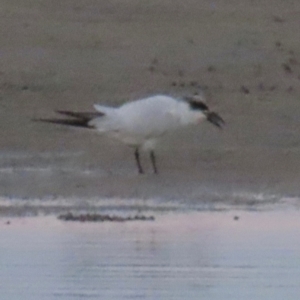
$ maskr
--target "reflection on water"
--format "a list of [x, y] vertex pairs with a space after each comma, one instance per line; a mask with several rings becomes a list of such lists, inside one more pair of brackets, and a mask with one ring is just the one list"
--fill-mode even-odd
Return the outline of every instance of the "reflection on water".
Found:
[[2, 218], [0, 228], [0, 273], [1, 299], [174, 299], [261, 299], [296, 299], [300, 294], [300, 213], [291, 211], [279, 212], [245, 212], [209, 212], [158, 216], [156, 222], [107, 223], [87, 224], [57, 221], [51, 217], [20, 219], [12, 219], [9, 225]]

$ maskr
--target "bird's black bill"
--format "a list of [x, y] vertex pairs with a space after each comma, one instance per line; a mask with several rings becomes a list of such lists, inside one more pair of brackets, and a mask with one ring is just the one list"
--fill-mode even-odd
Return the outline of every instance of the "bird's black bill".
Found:
[[207, 120], [214, 125], [221, 129], [225, 124], [225, 122], [217, 113], [213, 112], [208, 112], [207, 115]]

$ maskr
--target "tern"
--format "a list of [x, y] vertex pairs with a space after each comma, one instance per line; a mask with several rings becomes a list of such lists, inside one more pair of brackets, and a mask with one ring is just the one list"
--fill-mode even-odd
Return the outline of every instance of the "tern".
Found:
[[149, 152], [154, 174], [158, 173], [154, 149], [158, 140], [168, 133], [184, 126], [200, 124], [203, 120], [207, 120], [219, 128], [222, 128], [225, 122], [216, 112], [210, 111], [202, 96], [200, 95], [195, 95], [182, 98], [176, 98], [165, 95], [155, 95], [149, 97], [125, 103], [117, 108], [95, 104], [95, 112], [79, 112], [60, 110], [56, 112], [69, 118], [42, 119], [38, 119], [38, 121], [93, 129], [101, 133], [105, 133], [121, 141], [134, 149], [134, 155], [139, 174], [143, 174], [144, 172], [140, 159], [140, 148]]

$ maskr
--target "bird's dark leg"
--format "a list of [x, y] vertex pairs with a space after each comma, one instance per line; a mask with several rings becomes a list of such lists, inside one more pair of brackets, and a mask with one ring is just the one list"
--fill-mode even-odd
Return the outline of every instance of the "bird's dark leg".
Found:
[[156, 164], [156, 159], [155, 154], [153, 150], [151, 150], [150, 153], [150, 157], [152, 164], [154, 173], [157, 174], [158, 174], [158, 172]]
[[140, 157], [139, 150], [140, 149], [136, 148], [134, 153], [136, 162], [137, 163], [138, 169], [139, 174], [143, 174], [144, 172], [140, 162]]

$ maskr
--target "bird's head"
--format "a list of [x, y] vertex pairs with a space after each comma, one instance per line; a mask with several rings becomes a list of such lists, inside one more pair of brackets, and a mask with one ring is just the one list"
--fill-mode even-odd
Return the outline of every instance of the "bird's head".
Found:
[[225, 121], [221, 118], [219, 114], [215, 112], [209, 110], [209, 108], [205, 102], [204, 96], [196, 94], [197, 95], [189, 96], [185, 97], [185, 99], [189, 104], [191, 110], [194, 111], [200, 111], [206, 118], [209, 122], [221, 129], [225, 124]]

